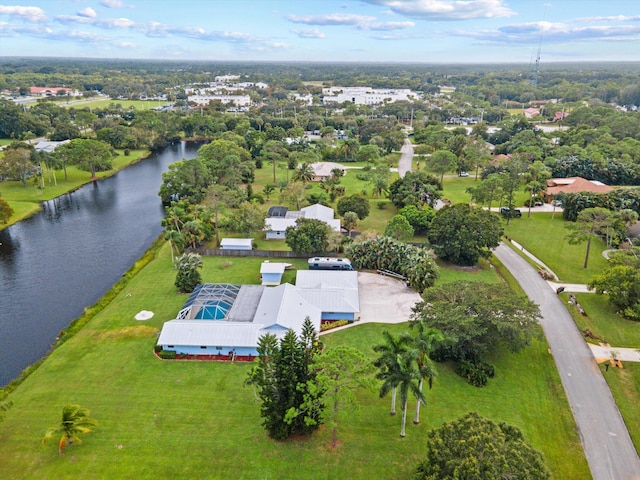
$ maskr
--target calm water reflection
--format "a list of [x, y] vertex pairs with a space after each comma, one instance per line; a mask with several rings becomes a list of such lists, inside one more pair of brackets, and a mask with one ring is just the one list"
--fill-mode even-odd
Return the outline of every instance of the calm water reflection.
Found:
[[22, 370], [46, 353], [59, 332], [82, 313], [84, 308], [96, 302], [130, 267], [161, 233], [162, 206], [157, 193], [161, 183], [161, 173], [167, 170], [168, 165], [184, 158], [193, 158], [201, 144], [181, 144], [168, 148], [120, 172], [108, 179], [86, 185], [77, 191], [44, 203], [40, 213], [0, 232], [0, 385], [4, 385], [17, 376]]

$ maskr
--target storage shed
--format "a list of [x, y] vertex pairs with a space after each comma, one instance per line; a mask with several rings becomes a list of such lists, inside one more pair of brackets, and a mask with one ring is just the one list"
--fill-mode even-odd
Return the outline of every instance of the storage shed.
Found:
[[262, 285], [271, 286], [276, 286], [281, 284], [282, 278], [284, 272], [287, 267], [291, 266], [291, 264], [276, 262], [271, 262], [267, 260], [262, 263], [260, 270]]
[[221, 242], [221, 248], [224, 250], [252, 250], [252, 244], [253, 238], [223, 238]]

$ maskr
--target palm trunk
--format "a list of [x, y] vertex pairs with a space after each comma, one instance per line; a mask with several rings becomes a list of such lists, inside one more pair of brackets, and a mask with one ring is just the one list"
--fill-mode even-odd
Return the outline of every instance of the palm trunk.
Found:
[[392, 398], [390, 415], [394, 416], [396, 413], [396, 388], [393, 388], [392, 393]]
[[[337, 420], [336, 422], [338, 411], [338, 407], [339, 403], [337, 400], [337, 395], [336, 398], [335, 402], [334, 400], [333, 411], [333, 424], [332, 443], [332, 447], [336, 448], [337, 444]], [[334, 393], [336, 393], [335, 390]]]
[[407, 407], [408, 400], [403, 403], [402, 414], [401, 432], [400, 435], [403, 439], [406, 435], [405, 430], [406, 421]]
[[587, 244], [586, 256], [585, 257], [584, 268], [586, 269], [588, 266], [588, 262], [590, 250], [591, 240], [591, 236], [589, 236]]
[[[416, 425], [420, 423], [420, 410], [421, 402], [418, 398], [416, 404], [415, 416], [413, 422]], [[423, 379], [421, 377], [419, 383], [418, 387], [421, 394], [422, 392]]]

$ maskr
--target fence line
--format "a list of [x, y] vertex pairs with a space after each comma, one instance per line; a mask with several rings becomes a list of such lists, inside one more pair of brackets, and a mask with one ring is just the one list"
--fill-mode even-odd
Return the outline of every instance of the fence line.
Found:
[[197, 253], [203, 256], [222, 257], [258, 257], [281, 258], [308, 258], [321, 255], [323, 254], [311, 254], [289, 251], [250, 250], [213, 249], [199, 248], [191, 249], [194, 253]]

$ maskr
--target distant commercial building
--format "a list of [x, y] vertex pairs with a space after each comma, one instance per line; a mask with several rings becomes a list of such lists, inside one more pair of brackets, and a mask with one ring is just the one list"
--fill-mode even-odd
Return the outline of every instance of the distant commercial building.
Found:
[[323, 89], [323, 104], [349, 102], [358, 105], [377, 105], [385, 103], [391, 103], [399, 101], [411, 101], [420, 97], [420, 93], [407, 89], [376, 89], [369, 87], [331, 87]]

